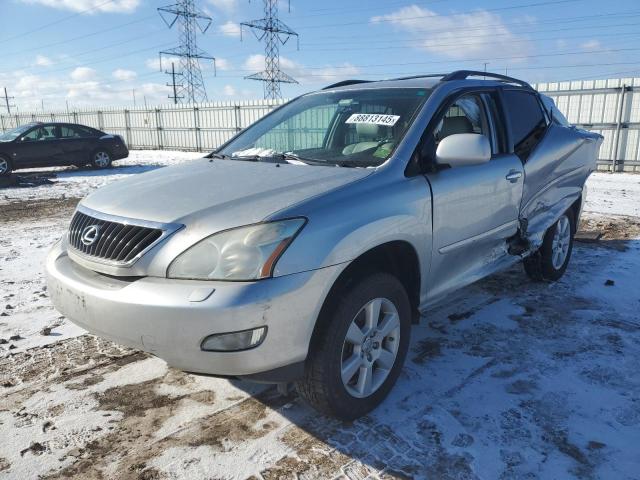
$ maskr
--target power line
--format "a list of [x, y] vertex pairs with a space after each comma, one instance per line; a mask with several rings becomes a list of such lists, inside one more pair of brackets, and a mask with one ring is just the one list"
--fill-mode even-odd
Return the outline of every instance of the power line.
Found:
[[[638, 23], [616, 23], [612, 24], [584, 25], [552, 29], [543, 29], [522, 31], [518, 31], [518, 34], [529, 34], [566, 31], [590, 28], [606, 28], [632, 26], [637, 26]], [[499, 36], [512, 35], [514, 32], [497, 33], [493, 32], [480, 35], [468, 35], [467, 32], [477, 30], [485, 30], [491, 27], [502, 27], [521, 26], [521, 23], [500, 23], [496, 24], [478, 24], [474, 27], [465, 28], [465, 33], [464, 38], [475, 38], [487, 36]], [[343, 36], [337, 35], [331, 36], [325, 35], [322, 42], [316, 43], [305, 43], [306, 46], [311, 45], [320, 45], [343, 44], [346, 39], [352, 44], [353, 40], [352, 36]], [[359, 41], [359, 43], [387, 43], [390, 41], [379, 38], [388, 36], [397, 38], [397, 33], [384, 34], [377, 32], [373, 33], [377, 40], [364, 39]], [[443, 29], [410, 30], [411, 34], [419, 34], [423, 33], [428, 34], [447, 33], [452, 31], [450, 27]], [[576, 17], [576, 19], [569, 19], [561, 21], [545, 21], [545, 25], [558, 23], [562, 24], [580, 21], [590, 20], [593, 18]], [[625, 18], [640, 16], [640, 11], [635, 10], [633, 14], [625, 13]], [[336, 39], [340, 41], [331, 43], [325, 41], [328, 39]]]
[[[394, 50], [400, 48], [412, 47], [416, 48], [429, 46], [429, 48], [444, 47], [454, 47], [477, 46], [478, 42], [430, 43], [426, 46], [423, 41], [414, 41], [401, 43], [391, 46], [374, 46], [357, 48], [353, 47], [348, 49], [353, 51], [362, 50], [366, 51], [385, 50]], [[563, 36], [555, 36], [537, 38], [533, 40], [540, 41], [565, 40], [583, 38], [593, 38], [594, 36], [591, 32], [590, 34]], [[607, 37], [623, 37], [640, 35], [640, 31], [632, 32], [615, 32], [598, 34], [598, 38]], [[495, 45], [499, 46], [504, 45], [504, 39], [500, 40], [483, 42], [482, 46]], [[523, 43], [527, 43], [531, 41], [530, 39], [510, 39], [508, 44]], [[344, 49], [336, 48], [329, 49], [313, 48], [312, 51], [344, 51]], [[475, 38], [480, 39], [488, 37], [492, 38], [500, 34], [493, 35], [467, 36], [464, 38]], [[385, 42], [389, 44], [394, 42]], [[634, 25], [640, 25], [639, 23]]]
[[[553, 5], [580, 2], [585, 0], [551, 0], [553, 1], [548, 1], [532, 3], [527, 4], [493, 8], [489, 9], [483, 9], [482, 12], [489, 12], [511, 10], [516, 10], [524, 8], [528, 8]], [[317, 28], [321, 28], [356, 25], [367, 24], [383, 23], [396, 21], [396, 19], [388, 19], [382, 18], [375, 21], [370, 20], [366, 21], [315, 25], [301, 26], [300, 29]], [[473, 10], [469, 11], [464, 11], [451, 14], [444, 14], [422, 15], [413, 16], [409, 19], [403, 19], [406, 20], [417, 20], [426, 18], [435, 19], [434, 20], [451, 17], [457, 17], [475, 13], [477, 13], [477, 10]]]
[[278, 18], [278, 0], [264, 0], [264, 9], [265, 17], [261, 19], [247, 22], [241, 22], [241, 34], [243, 26], [249, 27], [259, 41], [265, 40], [265, 70], [245, 77], [248, 79], [262, 81], [264, 88], [264, 99], [277, 99], [282, 98], [280, 83], [298, 83], [294, 78], [280, 70], [279, 48], [280, 44], [284, 45], [292, 36], [298, 37], [298, 34], [289, 27]]
[[180, 68], [186, 84], [180, 86], [181, 98], [188, 103], [196, 103], [208, 101], [199, 61], [201, 59], [213, 60], [215, 75], [215, 58], [197, 46], [196, 35], [196, 29], [205, 34], [212, 22], [212, 18], [197, 9], [193, 0], [180, 0], [175, 4], [158, 8], [158, 12], [169, 28], [178, 22], [180, 46], [159, 52], [160, 66], [162, 70], [162, 55], [180, 58]]
[[84, 14], [94, 10], [98, 9], [103, 6], [113, 2], [115, 0], [108, 0], [87, 9], [81, 11], [61, 18], [52, 22], [42, 25], [31, 30], [26, 31], [16, 35], [0, 40], [0, 42], [7, 42], [11, 40], [25, 36], [35, 32], [40, 31], [49, 27], [63, 22], [67, 20]]
[[30, 52], [40, 50], [44, 47], [48, 48], [61, 45], [68, 43], [73, 42], [108, 32], [135, 24], [144, 22], [156, 16], [148, 16], [143, 18], [104, 29], [94, 31], [90, 33], [70, 38], [69, 39], [51, 43], [47, 43], [46, 45], [41, 45], [18, 51], [3, 52], [2, 57], [21, 55]]

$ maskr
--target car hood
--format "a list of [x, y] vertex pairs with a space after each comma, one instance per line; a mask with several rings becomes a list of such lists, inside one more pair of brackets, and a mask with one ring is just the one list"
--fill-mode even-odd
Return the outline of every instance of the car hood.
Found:
[[82, 205], [100, 212], [129, 218], [168, 223], [194, 224], [206, 219], [210, 228], [219, 229], [259, 222], [287, 207], [369, 175], [374, 170], [366, 169], [279, 164], [226, 160], [201, 159], [181, 165], [163, 168], [122, 180], [97, 190], [82, 201]]

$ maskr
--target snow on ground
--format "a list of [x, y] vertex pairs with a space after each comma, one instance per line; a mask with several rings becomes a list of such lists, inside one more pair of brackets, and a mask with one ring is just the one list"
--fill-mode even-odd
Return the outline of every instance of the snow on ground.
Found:
[[595, 173], [590, 179], [584, 227], [605, 234], [599, 243], [577, 244], [567, 274], [556, 284], [531, 283], [518, 266], [470, 286], [426, 314], [420, 325], [413, 328], [411, 348], [400, 380], [380, 409], [353, 423], [343, 423], [315, 414], [294, 394], [283, 397], [267, 386], [190, 375], [168, 368], [162, 361], [91, 336], [59, 316], [48, 302], [41, 267], [49, 246], [63, 234], [78, 198], [103, 184], [145, 170], [197, 158], [199, 154], [133, 151], [127, 165], [105, 172], [57, 168], [54, 185], [0, 190], [0, 432], [0, 478], [247, 478], [290, 478], [297, 474], [311, 478], [405, 478], [597, 478], [636, 479], [640, 470], [640, 379], [637, 372], [640, 345], [640, 291], [637, 286], [640, 257], [640, 175]]
[[87, 168], [79, 169], [75, 167], [42, 168], [19, 170], [15, 173], [22, 176], [41, 176], [52, 177], [53, 185], [44, 185], [26, 188], [8, 188], [0, 190], [0, 203], [21, 200], [69, 198], [82, 198], [95, 189], [113, 181], [132, 175], [141, 173], [165, 166], [172, 165], [203, 157], [204, 153], [154, 150], [131, 150], [128, 158], [115, 161], [114, 168], [106, 170], [95, 170]]

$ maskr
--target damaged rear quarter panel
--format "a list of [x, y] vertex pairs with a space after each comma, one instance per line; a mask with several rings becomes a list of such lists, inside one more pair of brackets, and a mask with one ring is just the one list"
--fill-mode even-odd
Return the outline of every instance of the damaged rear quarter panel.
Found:
[[521, 223], [525, 228], [525, 235], [536, 243], [541, 242], [544, 233], [581, 195], [586, 181], [591, 172], [595, 170], [598, 151], [603, 139], [600, 135], [577, 129], [565, 127], [551, 123], [543, 139], [524, 165], [525, 177], [523, 195], [520, 212]]

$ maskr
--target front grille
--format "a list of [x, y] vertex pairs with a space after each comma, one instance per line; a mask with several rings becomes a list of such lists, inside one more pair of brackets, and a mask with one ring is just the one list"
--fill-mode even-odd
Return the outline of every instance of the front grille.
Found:
[[[160, 228], [155, 228], [99, 218], [77, 211], [70, 224], [68, 242], [77, 251], [98, 260], [121, 265], [125, 265], [130, 263], [147, 250], [166, 233]], [[88, 227], [96, 227], [92, 230]]]

